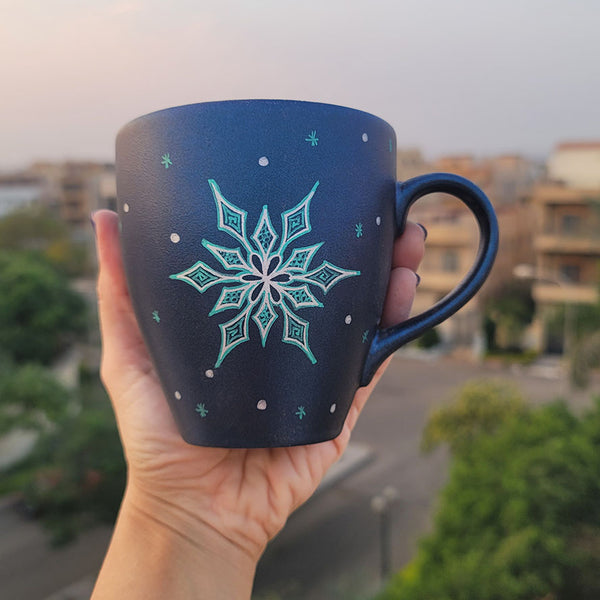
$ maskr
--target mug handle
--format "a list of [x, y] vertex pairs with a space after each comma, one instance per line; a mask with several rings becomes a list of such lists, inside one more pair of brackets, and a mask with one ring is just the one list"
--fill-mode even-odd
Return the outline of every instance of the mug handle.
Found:
[[433, 173], [416, 177], [396, 184], [396, 236], [401, 235], [405, 227], [410, 207], [419, 199], [428, 194], [439, 192], [450, 194], [461, 200], [475, 216], [479, 229], [479, 248], [474, 264], [462, 281], [448, 294], [428, 310], [397, 325], [384, 329], [378, 329], [374, 334], [362, 372], [361, 386], [368, 385], [377, 369], [385, 359], [403, 345], [419, 337], [422, 333], [444, 321], [469, 301], [482, 285], [491, 269], [497, 252], [499, 235], [496, 216], [489, 200], [478, 187], [468, 180], [457, 175], [444, 173]]

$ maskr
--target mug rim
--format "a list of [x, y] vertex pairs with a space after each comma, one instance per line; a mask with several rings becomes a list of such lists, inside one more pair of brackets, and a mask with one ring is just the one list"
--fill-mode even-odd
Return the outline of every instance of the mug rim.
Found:
[[195, 107], [207, 107], [213, 105], [224, 105], [229, 104], [233, 105], [262, 104], [297, 105], [310, 105], [325, 109], [334, 109], [358, 114], [373, 119], [380, 121], [393, 130], [393, 126], [386, 120], [370, 112], [363, 110], [338, 104], [324, 102], [305, 100], [273, 98], [248, 98], [244, 99], [231, 99], [182, 104], [163, 108], [140, 115], [128, 121], [118, 130], [117, 137], [126, 128], [140, 120], [145, 120]]

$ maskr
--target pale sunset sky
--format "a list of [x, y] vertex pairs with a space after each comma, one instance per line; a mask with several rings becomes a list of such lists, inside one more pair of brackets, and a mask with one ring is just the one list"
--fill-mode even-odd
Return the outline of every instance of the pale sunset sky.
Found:
[[0, 171], [17, 168], [37, 159], [75, 159], [112, 160], [114, 137], [121, 125], [139, 115], [173, 105], [233, 98], [285, 98], [330, 102], [369, 111], [389, 121], [396, 129], [399, 147], [418, 146], [429, 158], [448, 153], [496, 154], [509, 152], [544, 158], [559, 141], [600, 139], [600, 0], [125, 0], [0, 0]]

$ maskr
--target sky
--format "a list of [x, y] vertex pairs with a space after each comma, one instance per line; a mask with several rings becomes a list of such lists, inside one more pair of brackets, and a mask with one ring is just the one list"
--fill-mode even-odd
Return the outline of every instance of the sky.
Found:
[[115, 133], [131, 118], [166, 107], [197, 102], [242, 98], [285, 98], [341, 104], [373, 113], [387, 120], [396, 130], [399, 147], [419, 147], [427, 158], [459, 153], [488, 156], [510, 152], [544, 159], [559, 141], [600, 139], [600, 1], [594, 0], [84, 0], [0, 0], [0, 171], [21, 167], [35, 160], [113, 160]]

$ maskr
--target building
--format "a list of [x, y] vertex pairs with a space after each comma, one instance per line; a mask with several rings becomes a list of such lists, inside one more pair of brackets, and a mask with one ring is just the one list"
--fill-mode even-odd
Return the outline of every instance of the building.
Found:
[[40, 162], [31, 166], [29, 172], [36, 176], [45, 180], [49, 195], [61, 218], [79, 234], [86, 232], [91, 235], [90, 224], [90, 216], [92, 212], [101, 208], [116, 208], [116, 189], [114, 165], [105, 163], [85, 162], [46, 163]]
[[[434, 163], [432, 170], [457, 174], [474, 182], [488, 195], [497, 213], [500, 232], [500, 247], [494, 267], [482, 290], [465, 306], [452, 317], [438, 327], [441, 338], [449, 346], [481, 350], [481, 331], [485, 299], [499, 292], [513, 277], [513, 269], [517, 264], [534, 261], [531, 207], [530, 197], [533, 186], [541, 171], [536, 163], [520, 156], [506, 155], [478, 161], [470, 155], [442, 157]], [[429, 231], [425, 256], [419, 270], [421, 281], [412, 313], [420, 313], [448, 294], [465, 276], [475, 260], [479, 236], [475, 218], [457, 198], [443, 194], [432, 194], [428, 201], [416, 203], [410, 214], [410, 219], [423, 223]]]
[[600, 269], [600, 186], [590, 189], [567, 187], [561, 183], [545, 183], [536, 189], [533, 198], [536, 214], [537, 230], [534, 241], [535, 257], [535, 280], [533, 288], [533, 296], [536, 303], [536, 335], [533, 343], [540, 351], [561, 351], [565, 345], [564, 332], [552, 332], [549, 323], [557, 308], [562, 309], [579, 304], [596, 304], [599, 299], [598, 292]]
[[567, 187], [582, 189], [596, 189], [600, 187], [600, 141], [590, 141], [586, 142], [567, 142], [559, 144], [548, 161], [548, 177], [552, 182], [561, 183]]

